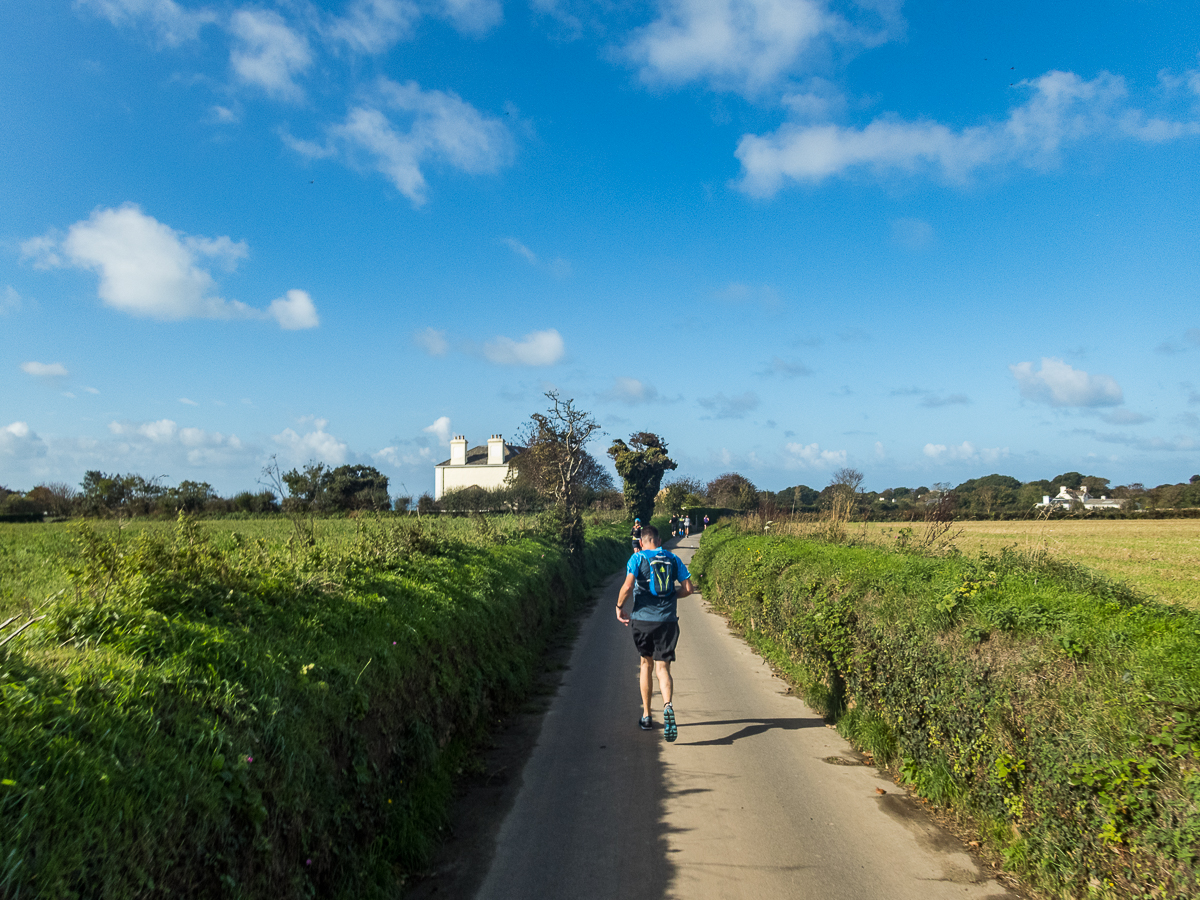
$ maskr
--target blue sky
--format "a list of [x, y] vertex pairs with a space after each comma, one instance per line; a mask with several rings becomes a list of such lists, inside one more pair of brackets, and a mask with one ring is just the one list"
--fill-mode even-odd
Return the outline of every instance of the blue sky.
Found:
[[428, 491], [452, 433], [513, 435], [553, 387], [595, 414], [610, 438], [648, 429], [664, 435], [683, 474], [706, 479], [737, 469], [761, 487], [823, 486], [842, 464], [862, 469], [868, 489], [959, 481], [998, 470], [1027, 480], [1075, 470], [1150, 484], [1185, 480], [1200, 467], [1200, 17], [1184, 2], [979, 3], [789, 0], [529, 0], [377, 0], [204, 3], [179, 0], [49, 0], [6, 6], [0, 37], [0, 484], [78, 483], [88, 468], [209, 481], [224, 493], [254, 487], [265, 461], [375, 464], [392, 479], [393, 493]]

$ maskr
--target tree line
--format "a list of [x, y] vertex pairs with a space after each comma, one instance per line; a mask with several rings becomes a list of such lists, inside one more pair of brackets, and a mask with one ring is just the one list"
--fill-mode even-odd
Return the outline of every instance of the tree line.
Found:
[[904, 520], [922, 516], [934, 506], [944, 514], [948, 506], [959, 518], [1021, 518], [1036, 515], [1044, 496], [1056, 497], [1062, 487], [1075, 491], [1085, 488], [1092, 497], [1106, 496], [1121, 502], [1121, 512], [1188, 509], [1200, 507], [1200, 475], [1194, 475], [1186, 482], [1148, 487], [1141, 483], [1112, 486], [1109, 478], [1071, 471], [1046, 479], [1023, 482], [1009, 475], [993, 474], [968, 480], [958, 485], [942, 482], [913, 487], [901, 486], [879, 491], [862, 491], [863, 474], [855, 469], [841, 468], [822, 489], [800, 484], [774, 491], [758, 489], [747, 477], [733, 471], [704, 484], [684, 477], [666, 485], [659, 500], [663, 509], [676, 513], [685, 507], [718, 506], [745, 512], [760, 510], [782, 514], [815, 514], [830, 509], [839, 498], [851, 496], [856, 516], [880, 520]]
[[170, 486], [163, 477], [147, 478], [138, 474], [105, 473], [98, 470], [87, 471], [78, 488], [61, 482], [43, 483], [24, 493], [0, 486], [0, 515], [11, 517], [128, 516], [176, 515], [181, 512], [210, 515], [278, 513], [297, 509], [316, 512], [341, 512], [358, 509], [405, 510], [411, 505], [408, 497], [390, 498], [387, 477], [372, 466], [346, 465], [332, 468], [318, 462], [282, 473], [273, 460], [264, 473], [271, 485], [256, 491], [245, 490], [230, 496], [223, 496], [207, 482], [188, 480]]

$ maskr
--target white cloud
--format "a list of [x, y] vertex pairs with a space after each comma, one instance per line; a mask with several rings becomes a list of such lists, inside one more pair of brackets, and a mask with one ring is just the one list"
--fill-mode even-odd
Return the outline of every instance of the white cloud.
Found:
[[192, 466], [220, 466], [243, 463], [254, 454], [253, 448], [247, 448], [235, 434], [227, 435], [194, 427], [180, 427], [174, 420], [164, 419], [158, 421], [137, 423], [126, 421], [111, 421], [107, 428], [116, 440], [115, 446], [109, 449], [107, 456], [128, 460], [131, 455], [150, 462], [156, 466], [167, 466], [184, 462]]
[[748, 391], [740, 395], [728, 397], [722, 392], [712, 397], [699, 399], [698, 403], [712, 414], [712, 418], [744, 418], [747, 413], [758, 407], [760, 400], [754, 392]]
[[1094, 137], [1126, 137], [1137, 141], [1158, 142], [1200, 133], [1200, 122], [1168, 122], [1146, 119], [1143, 113], [1127, 105], [1124, 79], [1105, 72], [1088, 82], [1071, 72], [1052, 71], [1020, 85], [1033, 93], [1028, 102], [1013, 109], [1005, 121], [957, 129], [932, 121], [908, 121], [885, 115], [860, 128], [829, 123], [813, 124], [791, 121], [769, 135], [743, 135], [735, 152], [743, 167], [741, 188], [753, 196], [773, 196], [787, 180], [813, 184], [854, 169], [918, 171], [932, 170], [953, 181], [960, 181], [982, 166], [1010, 162], [1030, 167], [1052, 166], [1063, 147]]
[[202, 25], [217, 21], [215, 12], [207, 8], [191, 10], [183, 8], [172, 0], [75, 0], [78, 6], [88, 9], [105, 18], [118, 27], [143, 25], [151, 29], [162, 43], [173, 46], [196, 38]]
[[961, 444], [956, 446], [928, 443], [924, 446], [923, 451], [926, 456], [936, 461], [971, 461], [982, 460], [986, 462], [995, 462], [1008, 456], [1009, 452], [1008, 448], [989, 448], [977, 449], [974, 444], [969, 441], [965, 441]]
[[502, 243], [516, 254], [522, 257], [532, 265], [536, 265], [538, 261], [537, 255], [527, 247], [515, 238], [510, 237], [502, 239]]
[[940, 395], [929, 393], [923, 397], [920, 403], [921, 406], [929, 408], [938, 408], [953, 405], [967, 405], [971, 403], [970, 398], [964, 394], [960, 394]]
[[766, 369], [766, 374], [771, 375], [778, 375], [784, 377], [798, 377], [807, 376], [813, 374], [812, 370], [801, 362], [789, 361], [776, 356], [772, 360]]
[[22, 252], [38, 268], [69, 266], [96, 271], [100, 279], [98, 293], [105, 305], [133, 315], [167, 321], [191, 318], [242, 319], [276, 318], [283, 328], [313, 327], [317, 321], [311, 299], [302, 291], [289, 291], [286, 299], [275, 300], [267, 313], [217, 295], [218, 287], [210, 271], [200, 264], [206, 259], [228, 271], [249, 254], [247, 244], [224, 237], [188, 236], [142, 212], [138, 206], [128, 202], [119, 208], [97, 209], [87, 220], [73, 224], [64, 239], [53, 232], [21, 243]]
[[461, 33], [478, 36], [485, 34], [500, 23], [503, 17], [502, 4], [497, 0], [443, 0], [443, 13]]
[[1042, 358], [1040, 371], [1034, 372], [1032, 362], [1023, 362], [1009, 367], [1018, 384], [1022, 398], [1036, 402], [1045, 403], [1054, 407], [1095, 407], [1120, 405], [1123, 401], [1122, 390], [1113, 378], [1103, 375], [1092, 375], [1084, 371], [1075, 369], [1058, 358]]
[[947, 447], [947, 445], [928, 443], [924, 446], [923, 451], [926, 456], [936, 460], [946, 459], [955, 460], [968, 460], [975, 459], [977, 455], [974, 445], [965, 440], [961, 445]]
[[500, 335], [483, 346], [483, 355], [491, 362], [504, 365], [546, 366], [556, 363], [561, 360], [565, 352], [564, 340], [556, 329], [531, 332], [519, 341]]
[[312, 62], [312, 55], [306, 38], [289, 27], [282, 17], [274, 11], [243, 8], [235, 12], [230, 19], [229, 28], [236, 42], [230, 53], [230, 64], [237, 77], [244, 82], [261, 88], [269, 95], [283, 100], [296, 101], [303, 99], [303, 92], [293, 79], [308, 69]]
[[45, 456], [47, 451], [46, 444], [25, 422], [16, 421], [0, 429], [0, 455], [18, 459], [27, 459]]
[[275, 299], [270, 305], [267, 312], [284, 330], [299, 330], [317, 327], [319, 319], [315, 306], [309, 294], [303, 290], [291, 289], [286, 292], [285, 296]]
[[886, 449], [882, 442], [876, 441], [874, 445], [874, 449], [875, 455], [878, 459], [882, 459], [886, 458]]
[[298, 464], [313, 460], [324, 462], [330, 465], [337, 466], [344, 464], [347, 456], [347, 445], [324, 430], [325, 422], [320, 420], [316, 431], [306, 432], [303, 436], [290, 428], [285, 428], [280, 434], [272, 436], [273, 441], [285, 450], [293, 462]]
[[416, 207], [426, 202], [427, 184], [421, 167], [430, 163], [446, 165], [470, 174], [493, 173], [510, 159], [512, 152], [512, 136], [501, 120], [484, 115], [456, 95], [435, 90], [424, 91], [413, 81], [402, 84], [381, 77], [376, 86], [377, 104], [353, 107], [343, 122], [329, 127], [325, 146], [284, 135], [285, 142], [298, 153], [317, 158], [344, 153], [352, 162], [364, 158], [369, 166], [384, 175]]
[[185, 397], [180, 397], [182, 398], [178, 398], [178, 402], [185, 405], [194, 406], [200, 405], [195, 401]]
[[63, 378], [69, 374], [67, 369], [60, 363], [43, 363], [30, 361], [21, 364], [20, 368], [25, 373], [38, 378], [48, 380], [55, 380]]
[[715, 87], [754, 95], [792, 71], [815, 39], [836, 27], [836, 21], [817, 0], [661, 0], [658, 18], [636, 33], [625, 51], [640, 68], [641, 77], [648, 83], [678, 84], [699, 79], [709, 80]]
[[420, 346], [431, 356], [443, 356], [449, 351], [449, 345], [446, 339], [446, 331], [428, 327], [422, 331], [415, 333], [413, 337], [414, 341]]
[[408, 0], [355, 0], [347, 9], [344, 16], [334, 19], [329, 31], [332, 37], [347, 44], [355, 51], [367, 54], [377, 54], [385, 51], [400, 40], [411, 37], [414, 25], [421, 15], [418, 5]]
[[785, 444], [786, 457], [785, 464], [789, 468], [801, 467], [806, 468], [829, 468], [835, 466], [845, 465], [847, 458], [846, 450], [821, 450], [819, 443], [804, 444], [796, 442], [790, 442]]
[[1127, 409], [1117, 409], [1110, 413], [1101, 417], [1106, 422], [1110, 424], [1121, 425], [1134, 425], [1147, 423], [1153, 421], [1153, 417]]
[[85, 387], [84, 389], [87, 393], [95, 395], [99, 395], [100, 391], [94, 387]]
[[447, 416], [441, 416], [435, 420], [432, 424], [422, 429], [422, 431], [433, 435], [442, 443], [448, 443], [451, 435], [451, 419]]
[[925, 248], [933, 242], [934, 236], [934, 230], [928, 222], [918, 218], [905, 217], [894, 220], [891, 224], [892, 241], [898, 245], [913, 250], [920, 250]]
[[22, 305], [22, 301], [20, 295], [11, 285], [7, 285], [0, 293], [0, 316], [19, 311]]
[[613, 387], [603, 395], [604, 399], [622, 402], [632, 405], [641, 403], [652, 402], [660, 399], [658, 391], [654, 386], [637, 379], [629, 377], [617, 377], [614, 382]]

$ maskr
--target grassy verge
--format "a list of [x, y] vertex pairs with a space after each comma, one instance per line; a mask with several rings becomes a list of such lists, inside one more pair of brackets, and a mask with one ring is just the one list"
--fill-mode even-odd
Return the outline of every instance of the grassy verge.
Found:
[[[437, 841], [454, 777], [489, 724], [524, 695], [550, 627], [627, 555], [619, 526], [590, 527], [583, 572], [571, 567], [553, 546], [525, 533], [476, 522], [444, 528], [401, 521], [361, 521], [313, 545], [226, 530], [214, 533], [183, 519], [174, 527], [100, 533], [86, 524], [69, 531], [70, 550], [42, 548], [69, 567], [66, 592], [43, 609], [47, 617], [0, 652], [0, 897], [393, 897], [408, 873], [423, 865]], [[28, 560], [11, 564], [32, 590], [53, 586], [64, 576]], [[27, 600], [14, 593], [6, 599], [19, 610]]]
[[706, 532], [692, 565], [707, 600], [723, 610], [794, 677], [809, 701], [838, 723], [840, 730], [925, 797], [973, 821], [985, 843], [1011, 868], [1049, 892], [1070, 897], [1182, 897], [1200, 894], [1196, 870], [1200, 854], [1200, 614], [1149, 601], [1125, 586], [1060, 560], [1006, 552], [972, 559], [956, 555], [936, 558], [878, 548], [750, 534], [722, 525]]

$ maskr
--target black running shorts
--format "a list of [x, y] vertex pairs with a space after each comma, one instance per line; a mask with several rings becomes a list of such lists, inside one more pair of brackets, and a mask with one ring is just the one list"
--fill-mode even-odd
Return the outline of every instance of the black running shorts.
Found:
[[652, 658], [657, 661], [673, 662], [675, 658], [675, 651], [680, 632], [678, 622], [660, 622], [631, 619], [630, 626], [634, 641], [640, 655], [644, 658]]

